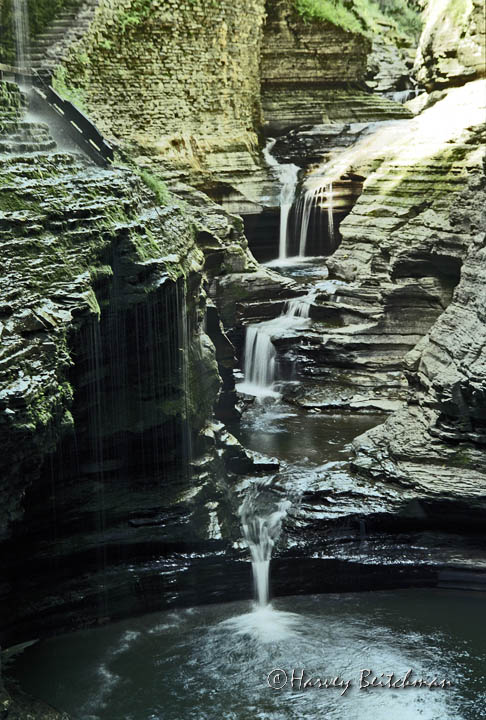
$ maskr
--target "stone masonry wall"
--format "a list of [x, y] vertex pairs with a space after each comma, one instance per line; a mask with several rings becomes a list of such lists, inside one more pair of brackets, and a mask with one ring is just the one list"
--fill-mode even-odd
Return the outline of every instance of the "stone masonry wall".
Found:
[[83, 107], [109, 137], [117, 139], [134, 153], [152, 158], [144, 164], [155, 164], [167, 174], [193, 180], [209, 174], [212, 168], [229, 166], [250, 168], [256, 160], [257, 132], [261, 121], [260, 96], [259, 55], [264, 13], [264, 0], [123, 0], [100, 0], [98, 9], [87, 35], [73, 46], [61, 72], [61, 80], [76, 91]]

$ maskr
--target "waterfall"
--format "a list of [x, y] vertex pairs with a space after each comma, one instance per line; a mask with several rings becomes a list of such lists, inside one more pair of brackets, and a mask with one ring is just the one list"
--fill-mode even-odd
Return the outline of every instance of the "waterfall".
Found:
[[178, 339], [181, 375], [182, 410], [182, 434], [184, 470], [188, 478], [191, 473], [191, 464], [193, 457], [192, 439], [191, 430], [191, 421], [192, 389], [190, 379], [190, 335], [188, 313], [186, 278], [177, 288], [177, 317], [179, 325], [178, 330]]
[[[297, 205], [296, 220], [296, 226], [299, 237], [299, 257], [304, 258], [307, 253], [308, 234], [310, 221], [313, 210], [318, 206], [322, 206], [322, 196], [324, 192], [324, 186], [319, 185], [313, 188], [308, 189], [300, 199]], [[330, 250], [334, 250], [336, 246], [336, 237], [334, 223], [334, 194], [332, 182], [325, 184], [325, 204], [327, 212], [327, 219], [329, 243]]]
[[283, 311], [277, 318], [254, 325], [247, 326], [246, 330], [244, 354], [244, 382], [237, 386], [237, 391], [258, 397], [278, 397], [279, 395], [273, 388], [276, 377], [276, 351], [272, 341], [272, 335], [305, 323], [309, 320], [311, 306], [317, 291], [313, 289], [306, 295], [286, 301]]
[[296, 318], [309, 319], [311, 305], [315, 297], [315, 291], [311, 291], [307, 296], [295, 298], [286, 302], [284, 316], [288, 318]]
[[300, 225], [299, 256], [305, 258], [309, 224], [312, 211], [316, 201], [317, 190], [307, 190], [304, 195], [302, 200], [299, 204], [299, 211], [297, 215], [297, 221]]
[[266, 514], [261, 514], [261, 510], [257, 507], [258, 503], [258, 495], [250, 492], [246, 497], [240, 509], [241, 524], [244, 538], [250, 551], [252, 562], [252, 569], [257, 606], [261, 608], [269, 605], [269, 574], [271, 555], [276, 541], [280, 535], [283, 520], [291, 503], [287, 500], [281, 501], [276, 509]]
[[281, 184], [280, 201], [280, 219], [279, 242], [279, 259], [282, 260], [286, 259], [289, 239], [289, 216], [292, 206], [295, 194], [298, 178], [299, 167], [291, 163], [281, 164], [272, 156], [271, 151], [276, 143], [276, 139], [269, 139], [263, 153], [265, 160], [269, 166], [275, 170]]
[[334, 220], [333, 215], [333, 186], [331, 181], [327, 188], [327, 207], [328, 227], [330, 248], [334, 251], [335, 245]]
[[406, 103], [409, 100], [416, 97], [419, 92], [417, 88], [409, 88], [405, 90], [396, 91], [391, 94], [391, 99], [395, 102], [402, 104]]
[[244, 368], [245, 382], [239, 389], [258, 396], [274, 395], [272, 388], [275, 377], [275, 364], [276, 352], [271, 340], [270, 329], [272, 321], [255, 325], [250, 325], [246, 329], [244, 356]]
[[30, 75], [30, 55], [29, 32], [29, 25], [27, 0], [13, 0], [13, 17], [16, 45], [16, 67], [25, 75]]

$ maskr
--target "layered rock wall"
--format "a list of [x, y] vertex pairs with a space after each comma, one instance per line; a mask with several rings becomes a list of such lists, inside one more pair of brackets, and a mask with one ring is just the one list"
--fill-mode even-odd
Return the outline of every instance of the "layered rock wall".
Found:
[[[367, 88], [378, 86], [388, 90], [393, 88], [392, 75], [397, 81], [406, 71], [405, 63], [399, 62], [400, 68], [396, 70], [397, 61], [393, 53], [398, 54], [392, 38], [383, 43], [385, 50], [372, 53], [371, 31], [366, 33], [364, 21], [361, 30], [346, 30], [328, 20], [309, 20], [298, 14], [292, 0], [278, 0], [268, 4], [268, 16], [265, 28], [262, 55], [262, 99], [265, 119], [269, 133], [280, 132], [305, 124], [317, 124], [338, 120], [359, 122], [380, 120], [406, 116], [408, 112], [402, 107], [390, 102], [384, 97], [366, 92]], [[380, 76], [377, 82], [373, 81], [375, 74]]]
[[[433, 0], [426, 7], [426, 25], [420, 42], [419, 75], [429, 90], [443, 89], [441, 94], [432, 94], [432, 99], [442, 98], [435, 107], [423, 113], [422, 120], [432, 119], [429, 148], [437, 147], [436, 162], [428, 162], [429, 169], [437, 173], [437, 187], [456, 176], [456, 192], [439, 196], [424, 216], [426, 232], [422, 234], [419, 225], [421, 213], [412, 222], [394, 261], [393, 282], [402, 284], [404, 275], [422, 277], [433, 267], [445, 274], [456, 274], [457, 286], [446, 309], [405, 358], [404, 365], [409, 384], [409, 400], [382, 425], [355, 439], [354, 468], [363, 475], [405, 486], [415, 494], [423, 517], [440, 517], [444, 523], [481, 523], [486, 505], [486, 488], [484, 395], [486, 384], [484, 365], [484, 335], [483, 260], [486, 238], [484, 152], [485, 141], [486, 91], [484, 81], [467, 82], [484, 72], [483, 49], [484, 18], [474, 3], [448, 4]], [[390, 248], [386, 240], [381, 245], [381, 254], [362, 243], [343, 260], [345, 264], [353, 261], [355, 269], [363, 267], [370, 280], [376, 271], [390, 266]], [[455, 123], [464, 130], [446, 139], [442, 131]], [[412, 170], [414, 179], [422, 175], [419, 156]], [[457, 158], [444, 174], [443, 159]], [[390, 223], [401, 222], [396, 209], [390, 216]], [[351, 213], [347, 226], [351, 232], [355, 213]], [[423, 201], [428, 205], [430, 194], [422, 193]], [[395, 204], [401, 194], [394, 189]]]

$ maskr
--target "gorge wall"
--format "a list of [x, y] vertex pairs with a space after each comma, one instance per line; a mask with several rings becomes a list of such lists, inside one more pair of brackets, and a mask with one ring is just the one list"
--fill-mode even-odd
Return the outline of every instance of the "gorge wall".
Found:
[[[371, 19], [360, 18], [361, 23], [351, 15], [348, 28], [327, 20], [300, 15], [293, 0], [278, 0], [267, 5], [268, 11], [264, 34], [262, 54], [262, 98], [264, 115], [269, 134], [282, 132], [300, 126], [342, 121], [355, 122], [389, 119], [402, 116], [405, 112], [403, 108], [388, 101], [384, 96], [367, 92], [367, 81], [379, 75], [382, 70], [381, 61], [389, 66], [386, 49], [395, 47], [392, 26], [387, 28], [393, 39], [384, 42], [385, 56], [378, 61], [379, 52], [372, 52], [374, 35], [369, 25]], [[407, 68], [403, 65], [398, 72], [397, 81]], [[391, 78], [385, 89], [392, 90], [394, 86]], [[380, 83], [372, 82], [373, 87]]]
[[455, 0], [444, 0], [440, 3], [436, 0], [425, 5], [424, 12], [424, 30], [420, 39], [415, 65], [416, 78], [430, 91], [464, 83], [486, 74], [486, 35], [484, 5], [480, 0], [466, 0], [462, 2]]
[[[368, 92], [379, 72], [368, 72], [373, 43], [360, 31], [297, 19], [287, 2], [269, 3], [267, 25], [263, 0], [229, 2], [117, 0], [83, 3], [85, 26], [52, 64], [56, 86], [74, 99], [132, 162], [151, 170], [148, 189], [135, 166], [97, 169], [72, 149], [60, 152], [47, 126], [22, 119], [22, 98], [13, 85], [1, 83], [2, 133], [1, 209], [2, 255], [7, 260], [0, 307], [2, 440], [13, 462], [4, 463], [0, 492], [4, 546], [1, 600], [7, 641], [28, 638], [41, 622], [46, 633], [160, 607], [165, 603], [201, 601], [201, 586], [211, 600], [229, 592], [220, 565], [202, 562], [222, 552], [239, 536], [229, 487], [236, 476], [255, 467], [219, 420], [234, 416], [234, 350], [220, 323], [241, 337], [241, 305], [247, 302], [257, 321], [264, 317], [270, 295], [280, 303], [296, 291], [292, 284], [259, 267], [248, 251], [241, 221], [180, 180], [213, 191], [238, 187], [242, 200], [261, 210], [268, 186], [275, 202], [278, 184], [261, 165], [262, 128], [278, 131], [318, 122], [322, 144], [308, 150], [313, 162], [334, 135], [348, 132], [350, 123], [412, 117], [412, 110]], [[325, 368], [382, 386], [407, 371], [411, 398], [387, 423], [355, 441], [354, 468], [363, 476], [407, 484], [427, 474], [427, 487], [451, 489], [451, 470], [438, 471], [442, 462], [466, 469], [471, 496], [484, 480], [476, 449], [482, 444], [482, 342], [460, 342], [463, 322], [470, 336], [484, 319], [473, 285], [482, 252], [480, 208], [484, 186], [481, 178], [479, 84], [456, 89], [420, 118], [410, 121], [409, 135], [385, 158], [381, 143], [349, 157], [346, 165], [364, 191], [341, 227], [343, 244], [328, 266], [345, 285], [319, 309], [329, 326], [302, 351], [311, 370]], [[457, 105], [466, 108], [457, 124], [436, 130]], [[403, 75], [403, 64], [391, 80], [375, 85], [385, 93]], [[164, 177], [179, 194], [171, 195], [159, 178]], [[462, 73], [451, 72], [448, 82], [453, 85]], [[446, 342], [453, 327], [458, 343]], [[426, 61], [419, 72], [433, 74]], [[238, 578], [246, 571], [232, 568]]]
[[[378, 326], [373, 324], [364, 332], [393, 332], [394, 325], [404, 341], [414, 339], [402, 366], [409, 382], [408, 401], [383, 424], [355, 440], [354, 469], [363, 476], [388, 482], [416, 492], [424, 518], [438, 518], [450, 527], [468, 517], [471, 525], [481, 523], [485, 494], [483, 388], [485, 384], [481, 268], [486, 232], [484, 209], [484, 158], [486, 106], [484, 81], [467, 82], [481, 73], [478, 65], [480, 28], [473, 5], [465, 15], [457, 10], [455, 31], [461, 38], [450, 64], [443, 59], [452, 55], [440, 43], [443, 25], [440, 2], [431, 2], [427, 11], [429, 20], [421, 40], [422, 58], [418, 73], [430, 83], [430, 89], [443, 88], [438, 104], [411, 122], [424, 123], [423, 129], [413, 133], [417, 143], [407, 170], [402, 165], [408, 154], [396, 146], [396, 165], [382, 164], [378, 147], [375, 158], [378, 168], [372, 168], [356, 207], [342, 225], [343, 243], [331, 263], [337, 275], [354, 281], [356, 289], [349, 294], [372, 292], [385, 314]], [[427, 322], [427, 309], [417, 317], [418, 294], [426, 293], [430, 311], [432, 285], [442, 284], [442, 294], [449, 279], [452, 295], [444, 296]], [[366, 151], [354, 158], [355, 170], [366, 156]], [[413, 307], [408, 323], [404, 306]], [[422, 151], [418, 150], [421, 141], [426, 141]], [[362, 174], [367, 176], [365, 159]], [[397, 302], [397, 318], [392, 307]]]

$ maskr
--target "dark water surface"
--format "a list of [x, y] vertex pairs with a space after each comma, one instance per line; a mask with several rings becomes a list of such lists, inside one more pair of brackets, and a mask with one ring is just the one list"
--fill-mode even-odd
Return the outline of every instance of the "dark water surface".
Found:
[[270, 399], [265, 403], [255, 402], [253, 406], [245, 412], [239, 427], [232, 429], [244, 446], [269, 456], [275, 457], [285, 462], [300, 466], [311, 466], [331, 461], [348, 459], [349, 453], [348, 445], [355, 437], [384, 421], [384, 416], [372, 414], [363, 415], [347, 413], [310, 413], [277, 399]]
[[[26, 690], [83, 720], [371, 720], [482, 720], [486, 706], [486, 635], [484, 631], [485, 596], [480, 594], [432, 590], [405, 590], [401, 591], [294, 597], [278, 600], [272, 607], [252, 612], [247, 603], [235, 603], [159, 613], [45, 641], [28, 648], [15, 662], [14, 672]], [[377, 675], [395, 673], [395, 680], [412, 670], [410, 679], [447, 680], [454, 684], [448, 688], [359, 689], [360, 674], [365, 668]], [[304, 680], [320, 677], [322, 682], [337, 676], [338, 687], [303, 687], [298, 678], [304, 670]], [[270, 688], [267, 679], [272, 670], [277, 670], [280, 684], [288, 677], [286, 686], [279, 690]], [[352, 683], [342, 695], [346, 681]], [[292, 690], [292, 668], [296, 671]]]

